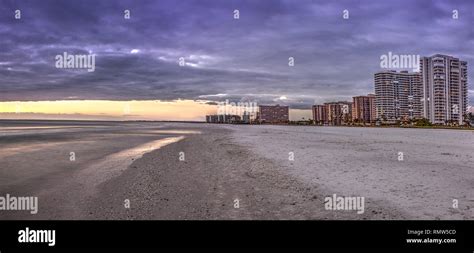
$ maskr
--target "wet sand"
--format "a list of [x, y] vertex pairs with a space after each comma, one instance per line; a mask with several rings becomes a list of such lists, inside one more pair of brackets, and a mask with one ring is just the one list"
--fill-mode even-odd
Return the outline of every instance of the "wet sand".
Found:
[[[82, 217], [83, 207], [84, 202], [95, 194], [97, 186], [119, 175], [144, 154], [160, 148], [174, 142], [182, 140], [189, 133], [165, 128], [161, 125], [154, 124], [130, 123], [89, 122], [89, 124], [60, 122], [39, 122], [16, 124], [9, 121], [0, 123], [1, 127], [0, 144], [3, 150], [0, 154], [0, 192], [1, 196], [8, 194], [15, 196], [34, 196], [39, 198], [40, 206], [38, 215], [24, 215], [28, 212], [0, 211], [0, 218], [53, 219], [59, 218], [74, 219]], [[53, 126], [34, 126], [39, 124], [43, 125], [46, 123]]]

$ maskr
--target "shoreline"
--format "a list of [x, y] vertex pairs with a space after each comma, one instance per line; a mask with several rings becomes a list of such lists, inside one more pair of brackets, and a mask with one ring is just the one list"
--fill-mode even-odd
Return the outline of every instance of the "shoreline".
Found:
[[121, 124], [134, 123], [143, 123], [150, 124], [154, 123], [187, 124], [201, 124], [205, 125], [226, 126], [230, 125], [241, 126], [285, 126], [308, 127], [336, 127], [345, 128], [343, 127], [352, 128], [389, 128], [412, 129], [432, 129], [455, 130], [467, 130], [474, 131], [474, 127], [460, 127], [438, 126], [395, 126], [391, 125], [373, 126], [340, 125], [326, 125], [304, 124], [245, 124], [217, 123], [208, 123], [204, 121], [171, 121], [149, 120], [119, 120], [115, 121], [111, 120], [75, 120], [53, 119], [0, 119], [0, 123], [6, 123], [7, 125], [10, 123], [21, 125], [25, 124], [30, 123], [36, 124], [41, 122], [50, 123], [64, 123], [68, 122], [77, 123], [92, 123], [90, 124], [99, 123], [103, 124], [108, 123], [117, 123]]

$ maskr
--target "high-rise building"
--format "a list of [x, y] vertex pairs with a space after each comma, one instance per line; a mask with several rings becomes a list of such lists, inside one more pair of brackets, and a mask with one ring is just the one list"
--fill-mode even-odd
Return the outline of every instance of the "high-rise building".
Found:
[[269, 123], [273, 124], [284, 123], [288, 123], [289, 121], [289, 107], [287, 106], [283, 106], [277, 105], [273, 106], [269, 105], [261, 105], [259, 106], [258, 117], [258, 121], [261, 123]]
[[422, 113], [423, 117], [429, 119], [431, 123], [438, 124], [457, 123], [463, 125], [464, 115], [467, 111], [468, 101], [468, 97], [467, 62], [451, 56], [437, 54], [430, 57], [422, 57], [420, 60], [420, 68], [422, 76], [422, 99], [423, 109]]
[[328, 121], [326, 107], [323, 105], [313, 105], [312, 108], [313, 119], [316, 125], [323, 125], [327, 124]]
[[339, 102], [333, 102], [325, 103], [327, 114], [328, 120], [328, 124], [337, 126], [338, 125], [342, 125], [346, 124], [350, 122], [352, 118], [352, 114], [351, 112], [352, 108], [352, 103], [350, 102], [341, 101]]
[[375, 91], [376, 117], [385, 122], [391, 122], [393, 123], [398, 120], [404, 120], [420, 118], [422, 110], [421, 99], [422, 93], [421, 74], [417, 72], [413, 73], [409, 73], [408, 71], [401, 71], [399, 72], [390, 70], [376, 73], [374, 76], [375, 86]]
[[328, 102], [330, 103], [325, 103], [324, 106], [326, 107], [328, 124], [331, 125], [341, 125], [342, 111], [341, 105], [339, 103], [335, 102]]
[[341, 109], [341, 124], [344, 125], [350, 123], [352, 120], [352, 102], [342, 101], [341, 101], [337, 103], [340, 105]]
[[350, 102], [340, 101], [342, 102], [334, 102], [324, 103], [324, 105], [313, 105], [312, 109], [313, 117], [315, 124], [320, 125], [341, 125], [349, 123], [351, 121], [351, 117], [352, 103]]
[[352, 110], [352, 121], [354, 122], [365, 123], [375, 123], [376, 119], [376, 115], [375, 96], [374, 94], [369, 94], [366, 96], [359, 96], [353, 97]]

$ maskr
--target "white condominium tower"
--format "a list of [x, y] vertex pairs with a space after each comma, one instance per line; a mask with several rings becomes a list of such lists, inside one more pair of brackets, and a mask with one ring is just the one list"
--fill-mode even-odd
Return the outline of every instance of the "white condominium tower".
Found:
[[430, 57], [422, 57], [420, 60], [420, 69], [422, 76], [422, 109], [422, 117], [429, 119], [431, 123], [438, 124], [455, 123], [463, 124], [464, 116], [467, 110], [468, 101], [467, 78], [467, 62], [451, 56], [437, 54]]
[[410, 73], [407, 71], [401, 71], [399, 72], [392, 70], [376, 72], [374, 76], [375, 90], [375, 96], [376, 112], [377, 118], [385, 122], [395, 122], [398, 120], [406, 120], [420, 118], [421, 116], [421, 100], [422, 92], [421, 77], [420, 73]]

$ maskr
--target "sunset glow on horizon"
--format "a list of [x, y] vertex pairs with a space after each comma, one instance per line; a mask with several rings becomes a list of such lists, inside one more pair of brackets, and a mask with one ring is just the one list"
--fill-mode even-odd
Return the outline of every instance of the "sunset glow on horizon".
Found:
[[108, 120], [166, 120], [189, 121], [203, 121], [206, 114], [216, 113], [216, 106], [207, 104], [205, 101], [181, 100], [169, 101], [147, 100], [116, 101], [106, 100], [58, 100], [56, 101], [20, 101], [0, 102], [0, 114], [3, 119], [81, 119]]
[[[183, 100], [166, 101], [152, 100], [139, 100], [123, 101], [101, 100], [59, 100], [55, 101], [18, 101], [0, 102], [0, 119], [40, 119], [63, 120], [116, 120], [120, 121], [133, 120], [179, 121], [205, 121], [205, 115], [217, 113], [218, 106], [209, 104], [205, 101]], [[294, 120], [307, 119], [311, 118], [311, 110], [290, 109], [290, 120]]]

